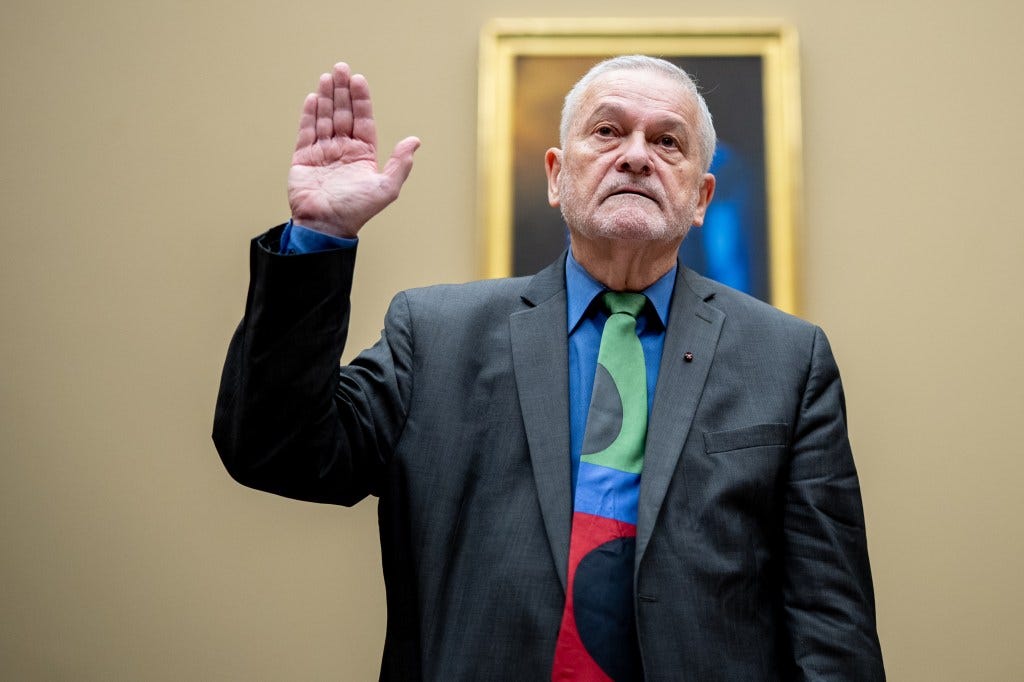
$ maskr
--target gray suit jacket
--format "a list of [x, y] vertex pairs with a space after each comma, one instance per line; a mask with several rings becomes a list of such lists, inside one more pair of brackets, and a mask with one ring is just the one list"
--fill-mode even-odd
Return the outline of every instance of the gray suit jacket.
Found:
[[[566, 311], [564, 258], [533, 277], [432, 287], [400, 293], [391, 304], [380, 341], [338, 371], [346, 334], [354, 252], [275, 256], [277, 229], [253, 241], [247, 312], [231, 343], [218, 401], [214, 438], [229, 473], [243, 484], [300, 499], [346, 504], [377, 495], [389, 624], [380, 677], [403, 680], [541, 680], [549, 677], [565, 594], [571, 512]], [[826, 338], [819, 329], [679, 266], [648, 435], [638, 514], [635, 597], [638, 636], [647, 680], [883, 679], [858, 482], [847, 437], [842, 387]]]

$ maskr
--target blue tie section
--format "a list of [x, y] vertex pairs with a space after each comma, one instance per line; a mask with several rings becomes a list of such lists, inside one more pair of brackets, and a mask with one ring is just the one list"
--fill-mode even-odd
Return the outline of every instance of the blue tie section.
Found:
[[636, 525], [640, 480], [640, 475], [585, 462], [581, 462], [578, 474], [579, 478], [576, 491], [575, 512], [581, 512], [612, 519], [625, 523]]

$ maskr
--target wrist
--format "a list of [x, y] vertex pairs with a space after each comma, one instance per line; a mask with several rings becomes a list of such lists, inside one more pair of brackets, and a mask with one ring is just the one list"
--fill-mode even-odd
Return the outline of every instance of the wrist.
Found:
[[293, 213], [290, 221], [295, 225], [299, 226], [334, 237], [345, 239], [355, 239], [361, 226], [341, 225], [312, 218]]

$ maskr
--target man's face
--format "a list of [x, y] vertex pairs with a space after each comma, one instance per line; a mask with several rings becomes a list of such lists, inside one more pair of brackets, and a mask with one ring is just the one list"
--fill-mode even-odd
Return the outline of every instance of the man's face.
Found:
[[704, 171], [699, 151], [696, 103], [691, 94], [669, 76], [646, 70], [616, 70], [600, 76], [583, 92], [563, 150], [549, 149], [546, 155], [549, 202], [561, 210], [574, 240], [659, 240], [678, 246], [692, 225], [700, 226], [714, 190], [715, 178]]

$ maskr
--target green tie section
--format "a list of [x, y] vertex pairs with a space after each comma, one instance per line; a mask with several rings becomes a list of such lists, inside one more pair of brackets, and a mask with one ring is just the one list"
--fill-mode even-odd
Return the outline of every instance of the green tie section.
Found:
[[642, 347], [636, 332], [636, 319], [645, 305], [646, 297], [638, 293], [607, 292], [602, 295], [602, 300], [609, 313], [601, 338], [598, 355], [598, 365], [581, 457], [581, 461], [636, 474], [641, 473], [647, 426], [647, 388], [646, 371]]

